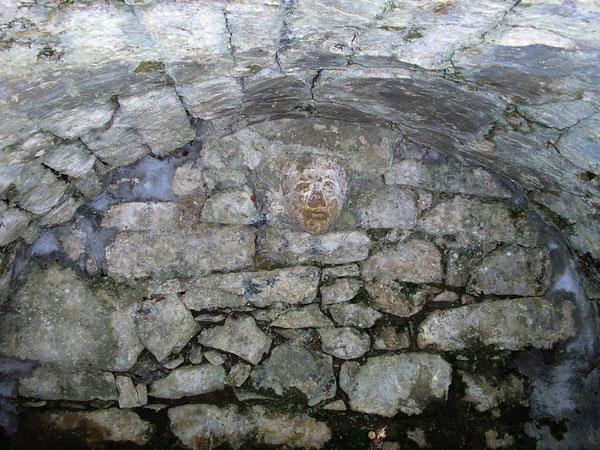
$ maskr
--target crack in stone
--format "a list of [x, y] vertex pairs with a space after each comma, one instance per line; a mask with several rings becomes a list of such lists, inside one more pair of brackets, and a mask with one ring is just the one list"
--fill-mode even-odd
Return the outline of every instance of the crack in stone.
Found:
[[225, 27], [229, 35], [229, 50], [235, 67], [236, 65], [237, 67], [237, 59], [235, 55], [235, 47], [233, 43], [233, 32], [232, 32], [230, 23], [228, 18], [228, 14], [226, 9], [223, 9], [223, 14], [225, 22]]
[[316, 73], [314, 77], [312, 78], [311, 83], [310, 91], [311, 99], [314, 101], [316, 101], [314, 97], [314, 93], [313, 91], [317, 82], [319, 79], [324, 69], [319, 69]]

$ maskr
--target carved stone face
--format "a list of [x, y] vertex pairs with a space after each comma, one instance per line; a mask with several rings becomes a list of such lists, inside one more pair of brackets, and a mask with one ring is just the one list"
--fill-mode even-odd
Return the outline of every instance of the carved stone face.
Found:
[[284, 172], [282, 187], [287, 212], [301, 227], [304, 231], [314, 234], [321, 234], [327, 231], [339, 215], [345, 200], [347, 190], [346, 173], [335, 161], [325, 157], [313, 157], [308, 163], [291, 163]]

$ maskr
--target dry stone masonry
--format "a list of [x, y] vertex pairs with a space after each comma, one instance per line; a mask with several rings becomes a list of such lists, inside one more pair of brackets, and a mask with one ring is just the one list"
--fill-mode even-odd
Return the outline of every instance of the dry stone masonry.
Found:
[[0, 0], [0, 442], [10, 448], [373, 448], [366, 433], [386, 428], [385, 448], [594, 448], [600, 440], [598, 387], [600, 270], [600, 68], [600, 6], [596, 0], [508, 1], [291, 0], [189, 1], [151, 0]]

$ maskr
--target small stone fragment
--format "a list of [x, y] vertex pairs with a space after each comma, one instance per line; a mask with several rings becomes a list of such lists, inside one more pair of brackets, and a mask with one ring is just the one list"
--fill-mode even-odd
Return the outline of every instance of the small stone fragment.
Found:
[[188, 361], [189, 360], [191, 364], [201, 364], [203, 360], [203, 356], [202, 349], [199, 347], [195, 347], [190, 353], [188, 357]]
[[347, 360], [359, 358], [369, 350], [370, 344], [370, 338], [368, 334], [353, 328], [341, 327], [343, 328], [320, 328], [317, 330], [320, 336], [322, 343], [322, 348], [323, 352], [330, 354], [338, 358]]
[[243, 363], [236, 363], [230, 370], [228, 374], [226, 379], [226, 383], [231, 386], [239, 387], [243, 385], [250, 375], [252, 368], [250, 365]]
[[323, 269], [323, 279], [333, 278], [352, 277], [356, 277], [360, 276], [360, 267], [356, 264], [348, 264], [346, 265], [331, 267]]
[[327, 404], [322, 407], [322, 409], [326, 410], [335, 411], [346, 411], [347, 409], [345, 404], [343, 400], [337, 400], [335, 401]]
[[271, 326], [285, 328], [312, 328], [325, 327], [331, 325], [330, 319], [321, 311], [317, 305], [308, 305], [308, 306], [297, 308], [293, 308], [279, 316], [278, 318], [271, 323]]
[[87, 236], [84, 232], [79, 230], [75, 228], [71, 228], [68, 233], [60, 237], [59, 239], [61, 243], [63, 250], [69, 259], [74, 262], [77, 262], [82, 254], [84, 253]]
[[496, 430], [487, 430], [485, 433], [486, 443], [489, 449], [495, 449], [511, 447], [514, 445], [514, 439], [511, 435], [506, 432], [502, 438], [497, 437], [500, 436]]
[[197, 163], [190, 161], [176, 169], [171, 185], [173, 190], [174, 194], [180, 197], [186, 196], [203, 194], [205, 190], [205, 183], [203, 175], [203, 172], [200, 167], [193, 167]]
[[446, 290], [432, 298], [431, 302], [437, 302], [452, 303], [456, 302], [459, 298], [458, 294], [452, 291], [451, 291]]
[[227, 359], [228, 358], [224, 355], [218, 352], [209, 350], [204, 353], [204, 355], [208, 362], [215, 366], [219, 366], [225, 363]]
[[116, 376], [116, 385], [118, 392], [118, 398], [119, 408], [132, 408], [144, 405], [139, 398], [138, 391], [129, 377], [125, 376]]
[[374, 303], [374, 308], [382, 312], [401, 317], [409, 317], [419, 312], [425, 306], [427, 298], [426, 292], [405, 286], [393, 281], [388, 283], [372, 282], [367, 284], [366, 288], [373, 299]]
[[420, 449], [421, 448], [427, 448], [428, 446], [426, 439], [425, 434], [423, 430], [419, 428], [414, 428], [416, 429], [407, 431], [407, 438], [412, 440], [412, 441], [416, 442]]
[[154, 397], [173, 399], [183, 398], [182, 397], [199, 395], [223, 389], [225, 384], [225, 371], [222, 366], [215, 366], [211, 364], [204, 364], [197, 366], [191, 366], [179, 368], [172, 371], [164, 378], [157, 380], [151, 385], [149, 394]]
[[164, 363], [163, 366], [167, 369], [172, 370], [178, 367], [185, 362], [185, 360], [182, 356], [178, 356], [180, 357], [174, 358]]
[[342, 326], [346, 326], [362, 328], [369, 328], [373, 326], [378, 319], [382, 317], [382, 314], [370, 307], [361, 303], [356, 304], [348, 303], [341, 303], [329, 307], [329, 311], [335, 322]]
[[328, 305], [347, 301], [355, 297], [362, 286], [362, 282], [354, 279], [346, 278], [338, 278], [333, 284], [321, 287], [321, 295], [322, 299], [321, 301], [322, 305]]
[[390, 326], [386, 326], [374, 331], [373, 348], [379, 350], [383, 350], [394, 351], [406, 349], [410, 347], [410, 337], [409, 330], [405, 329], [399, 332], [395, 327]]
[[[481, 412], [487, 411], [500, 405], [508, 401], [523, 403], [525, 396], [525, 389], [522, 380], [512, 374], [502, 381], [491, 379], [480, 374], [470, 374], [461, 370], [460, 374], [465, 384], [465, 396], [464, 400], [474, 404], [476, 409]], [[526, 400], [524, 405], [527, 406]]]

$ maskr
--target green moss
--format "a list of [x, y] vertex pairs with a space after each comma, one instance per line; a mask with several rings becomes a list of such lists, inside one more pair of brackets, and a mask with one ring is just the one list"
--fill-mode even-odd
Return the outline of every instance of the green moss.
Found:
[[378, 28], [387, 31], [402, 31], [406, 30], [406, 27], [402, 26], [392, 26], [382, 25], [377, 27]]
[[420, 31], [424, 29], [424, 27], [411, 27], [407, 33], [402, 39], [406, 42], [411, 42], [415, 40], [423, 37], [423, 35]]
[[137, 67], [134, 72], [138, 74], [147, 73], [151, 73], [155, 72], [160, 73], [165, 73], [165, 66], [164, 62], [160, 61], [142, 61]]
[[263, 68], [259, 65], [254, 64], [252, 65], [246, 66], [246, 70], [247, 69], [253, 74], [255, 74], [261, 71], [262, 69]]
[[548, 220], [553, 224], [561, 231], [569, 235], [574, 234], [575, 231], [572, 223], [571, 223], [565, 218], [561, 216], [544, 205], [538, 204], [538, 206], [542, 211]]
[[354, 304], [362, 303], [368, 306], [373, 306], [375, 303], [375, 301], [364, 287], [361, 287], [356, 295], [349, 301]]
[[404, 295], [408, 297], [411, 297], [417, 293], [419, 289], [418, 290], [419, 285], [414, 283], [406, 282], [397, 282], [400, 286], [400, 292]]
[[525, 219], [527, 215], [527, 211], [517, 208], [509, 208], [509, 217], [514, 221], [520, 221]]

